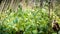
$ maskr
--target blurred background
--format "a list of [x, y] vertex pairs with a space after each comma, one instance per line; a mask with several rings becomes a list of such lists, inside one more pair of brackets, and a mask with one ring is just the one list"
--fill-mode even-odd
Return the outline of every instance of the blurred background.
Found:
[[[60, 0], [0, 0], [0, 34], [59, 34], [60, 30], [59, 32], [60, 28]], [[51, 23], [55, 23], [55, 22], [58, 23], [59, 27], [57, 26], [54, 31], [53, 26], [54, 24]], [[54, 21], [54, 20], [55, 20], [56, 21]]]

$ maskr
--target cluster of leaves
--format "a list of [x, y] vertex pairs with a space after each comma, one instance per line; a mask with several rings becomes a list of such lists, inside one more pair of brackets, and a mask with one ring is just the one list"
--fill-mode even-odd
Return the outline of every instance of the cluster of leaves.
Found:
[[[11, 11], [13, 12], [8, 11], [10, 12], [8, 16], [8, 12], [7, 14], [6, 12], [7, 16], [5, 16], [5, 17], [2, 21], [2, 25], [0, 27], [0, 33], [5, 34], [5, 33], [8, 34], [15, 34], [16, 31], [23, 30], [24, 32], [24, 34], [33, 34], [31, 33], [36, 34], [47, 34], [48, 32], [48, 28], [47, 30], [48, 26], [48, 24], [47, 26], [49, 18], [48, 17], [48, 13], [44, 10], [38, 8], [30, 10], [31, 9], [26, 9], [28, 10], [24, 11], [20, 8], [19, 7], [17, 12], [15, 12]], [[3, 15], [5, 15], [4, 13]], [[1, 18], [2, 18], [2, 17], [1, 16]]]

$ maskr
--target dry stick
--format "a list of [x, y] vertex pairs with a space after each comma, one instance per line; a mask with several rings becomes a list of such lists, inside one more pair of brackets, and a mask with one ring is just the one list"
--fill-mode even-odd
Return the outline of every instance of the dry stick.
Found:
[[50, 8], [51, 0], [49, 0], [48, 6], [49, 5], [48, 7], [49, 11], [48, 17], [49, 19], [48, 27], [49, 25], [48, 29], [49, 27], [48, 34], [50, 34], [50, 30], [49, 32], [50, 28], [49, 29], [50, 25]]
[[[60, 34], [58, 32], [60, 31], [55, 32], [58, 34]], [[52, 0], [54, 6], [54, 2], [53, 1], [55, 0]], [[55, 19], [56, 21], [56, 17], [55, 15]], [[53, 5], [52, 8], [53, 9]], [[52, 11], [53, 11], [54, 10], [52, 10]]]
[[11, 9], [14, 1], [15, 0], [11, 0], [11, 3], [9, 9]]
[[0, 10], [2, 14], [2, 11], [4, 7], [6, 0], [4, 1], [2, 1], [1, 6], [2, 4], [1, 9], [2, 10]]
[[6, 0], [2, 11], [5, 11], [8, 7], [9, 2], [8, 4], [8, 2], [10, 1]]
[[4, 4], [2, 10], [2, 12], [5, 6], [6, 0], [4, 2]]
[[[52, 4], [51, 2], [52, 7], [52, 11], [54, 11], [53, 7], [54, 9], [54, 0], [52, 0]], [[58, 32], [60, 31], [55, 32], [58, 34], [60, 34]], [[55, 19], [56, 21], [56, 17], [55, 15]], [[53, 15], [53, 13], [51, 14]], [[53, 16], [51, 17], [53, 18]]]
[[50, 20], [50, 8], [51, 0], [49, 0], [48, 5], [49, 13], [48, 16]]

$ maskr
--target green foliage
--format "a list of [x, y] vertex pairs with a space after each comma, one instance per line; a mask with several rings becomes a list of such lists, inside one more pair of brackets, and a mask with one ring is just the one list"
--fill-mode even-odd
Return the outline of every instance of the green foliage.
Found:
[[[48, 13], [46, 13], [47, 12], [41, 9], [40, 11], [40, 8], [36, 8], [36, 9], [30, 10], [29, 9], [25, 11], [22, 11], [22, 9], [21, 8], [18, 8], [18, 11], [16, 13], [12, 11], [12, 12], [9, 11], [10, 13], [9, 15], [6, 13], [7, 15], [5, 16], [5, 14], [2, 14], [2, 16], [0, 16], [2, 18], [3, 15], [4, 17], [2, 21], [2, 25], [0, 26], [0, 30], [1, 32], [0, 33], [2, 33], [2, 34], [15, 34], [16, 33], [16, 31], [23, 30], [24, 31], [24, 34], [47, 34], [48, 33], [48, 25], [47, 24], [48, 24], [48, 20], [50, 19], [48, 18]], [[39, 32], [38, 32], [37, 28], [39, 28]], [[5, 31], [5, 32], [2, 32]], [[6, 17], [6, 16], [8, 16]]]

